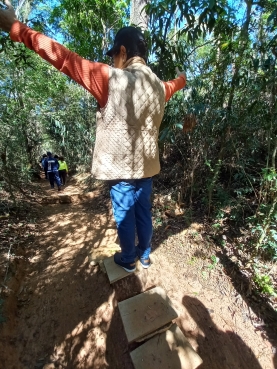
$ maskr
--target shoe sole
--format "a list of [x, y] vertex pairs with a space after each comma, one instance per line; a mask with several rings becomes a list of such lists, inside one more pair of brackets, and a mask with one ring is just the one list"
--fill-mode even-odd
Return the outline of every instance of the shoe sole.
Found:
[[136, 268], [135, 268], [131, 270], [124, 267], [118, 264], [116, 264], [123, 268], [126, 272], [131, 273], [136, 271]]
[[124, 269], [126, 272], [131, 273], [136, 271], [136, 267], [133, 269], [129, 269], [125, 267], [121, 266], [123, 265], [117, 264], [115, 261], [115, 264]]
[[140, 262], [141, 266], [145, 269], [147, 269], [151, 266], [151, 262], [149, 265], [146, 265]]
[[151, 260], [151, 258], [149, 264], [147, 265], [143, 264], [138, 256], [136, 260], [139, 260], [141, 265], [144, 269], [147, 269], [152, 265]]

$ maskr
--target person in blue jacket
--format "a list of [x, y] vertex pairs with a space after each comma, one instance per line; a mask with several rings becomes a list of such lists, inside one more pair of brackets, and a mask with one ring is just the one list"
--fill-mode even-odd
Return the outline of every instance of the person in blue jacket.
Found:
[[46, 169], [44, 165], [46, 158], [47, 160], [47, 155], [45, 154], [43, 154], [43, 156], [41, 160], [41, 164], [42, 168], [44, 171], [45, 175], [45, 179], [48, 179], [47, 171], [47, 167]]
[[47, 152], [47, 157], [44, 162], [44, 167], [46, 171], [47, 169], [48, 178], [50, 183], [51, 189], [54, 189], [54, 183], [56, 182], [58, 189], [58, 191], [61, 191], [61, 182], [59, 176], [59, 164], [57, 159], [53, 157], [51, 152]]

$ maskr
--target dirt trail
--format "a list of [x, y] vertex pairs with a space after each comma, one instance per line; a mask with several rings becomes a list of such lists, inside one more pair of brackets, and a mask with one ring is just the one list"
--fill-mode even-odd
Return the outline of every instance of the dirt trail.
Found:
[[[250, 317], [244, 314], [248, 307], [242, 309], [244, 302], [233, 287], [228, 278], [221, 270], [212, 270], [203, 279], [199, 279], [198, 266], [184, 262], [182, 256], [177, 263], [175, 258], [170, 256], [172, 238], [161, 239], [160, 234], [156, 231], [154, 238], [153, 264], [149, 270], [141, 270], [110, 287], [106, 274], [97, 266], [90, 266], [89, 256], [93, 248], [115, 244], [116, 232], [109, 201], [100, 191], [95, 191], [93, 195], [84, 202], [63, 204], [40, 205], [39, 233], [25, 257], [25, 262], [19, 263], [13, 276], [7, 281], [7, 285], [13, 292], [6, 301], [4, 313], [7, 319], [1, 329], [0, 369], [9, 369], [58, 368], [87, 369], [92, 368], [133, 369], [129, 353], [129, 349], [116, 303], [154, 286], [160, 286], [165, 289], [179, 315], [177, 323], [204, 361], [200, 369], [271, 369], [275, 367], [273, 360], [274, 344], [268, 341], [260, 330], [255, 330]], [[187, 254], [192, 245], [184, 242], [186, 235], [181, 229], [175, 237], [181, 245], [179, 252], [181, 256]], [[70, 185], [63, 194], [78, 193], [78, 188]], [[42, 186], [47, 195], [57, 196], [48, 189], [45, 181]]]

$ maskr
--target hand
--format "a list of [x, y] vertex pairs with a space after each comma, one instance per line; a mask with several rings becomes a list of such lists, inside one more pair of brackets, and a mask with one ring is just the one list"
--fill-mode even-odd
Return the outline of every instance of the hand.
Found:
[[11, 28], [13, 24], [17, 19], [15, 14], [15, 10], [14, 9], [9, 1], [10, 0], [4, 0], [5, 3], [8, 8], [9, 9], [4, 9], [0, 8], [0, 29], [4, 30], [5, 31], [10, 32]]
[[182, 76], [186, 81], [186, 75], [184, 71], [180, 71], [178, 67], [175, 68], [178, 78], [180, 76]]

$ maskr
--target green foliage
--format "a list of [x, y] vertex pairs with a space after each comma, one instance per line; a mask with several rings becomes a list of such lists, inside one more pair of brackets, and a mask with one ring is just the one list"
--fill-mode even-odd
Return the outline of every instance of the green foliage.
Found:
[[[260, 8], [255, 8], [251, 2], [245, 2], [246, 17], [238, 19], [235, 9], [223, 2], [189, 2], [157, 1], [148, 5], [148, 11], [151, 16], [153, 29], [157, 29], [152, 39], [153, 67], [162, 78], [170, 78], [176, 64], [182, 65], [186, 71], [188, 79], [188, 86], [183, 93], [178, 94], [168, 103], [161, 129], [160, 139], [167, 152], [174, 152], [182, 166], [183, 172], [178, 182], [178, 189], [186, 200], [201, 199], [206, 211], [214, 220], [220, 231], [229, 221], [237, 227], [246, 226], [251, 232], [249, 241], [245, 246], [249, 251], [253, 245], [255, 251], [276, 260], [276, 203], [277, 199], [275, 170], [277, 145], [276, 68], [276, 50], [272, 47], [276, 37], [276, 9], [270, 1], [263, 2]], [[185, 114], [195, 113], [198, 123], [193, 131], [185, 134], [180, 130]]]
[[270, 276], [266, 275], [261, 275], [257, 273], [253, 278], [253, 280], [255, 283], [257, 287], [260, 292], [267, 295], [276, 297], [277, 295], [277, 290], [276, 292], [272, 284], [272, 282]]
[[151, 26], [151, 51], [152, 59], [154, 59], [153, 68], [160, 77], [166, 79], [170, 79], [177, 65], [186, 70], [189, 65], [189, 58], [191, 51], [188, 46], [195, 46], [199, 40], [205, 38], [216, 26], [221, 21], [226, 17], [229, 9], [225, 2], [215, 1], [212, 0], [199, 2], [198, 0], [184, 1], [161, 0], [150, 2], [146, 7], [146, 13], [150, 16]]
[[219, 261], [219, 258], [214, 255], [212, 255], [210, 259], [211, 259], [211, 263], [207, 266], [209, 270], [213, 270], [215, 268]]
[[[79, 169], [89, 170], [91, 162], [91, 156], [93, 148], [93, 144], [95, 139], [95, 123], [96, 105], [91, 95], [73, 83], [68, 85], [68, 89], [65, 94], [52, 101], [48, 108], [55, 113], [50, 115], [45, 123], [45, 131], [47, 135], [52, 142], [51, 145], [54, 151], [59, 155], [65, 156], [70, 169], [74, 171]], [[45, 151], [48, 149], [44, 143]]]
[[88, 93], [74, 83], [69, 83], [68, 78], [57, 71], [33, 53], [19, 44], [15, 44], [0, 55], [0, 68], [1, 88], [3, 92], [0, 96], [0, 112], [1, 120], [0, 131], [1, 135], [0, 142], [0, 151], [1, 157], [0, 164], [2, 189], [12, 193], [16, 191], [24, 192], [28, 188], [26, 185], [34, 175], [38, 175], [39, 171], [38, 161], [41, 155], [49, 149], [65, 156], [71, 170], [90, 167], [91, 155], [95, 133], [95, 118], [96, 104]]
[[114, 30], [118, 30], [127, 23], [126, 13], [127, 11], [128, 1], [102, 0], [60, 0], [58, 5], [53, 8], [50, 19], [55, 28], [63, 35], [66, 43], [69, 47], [80, 55], [86, 58], [94, 61], [99, 60], [105, 60], [104, 53], [108, 48], [114, 36]]
[[263, 196], [263, 200], [260, 204], [255, 214], [248, 218], [249, 223], [253, 236], [256, 240], [256, 248], [261, 249], [272, 259], [276, 261], [277, 259], [277, 175], [275, 169], [269, 168], [265, 168], [262, 170], [261, 189], [261, 196]]

